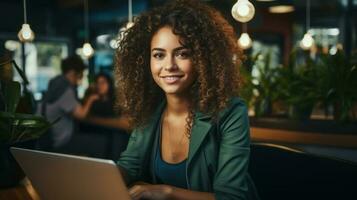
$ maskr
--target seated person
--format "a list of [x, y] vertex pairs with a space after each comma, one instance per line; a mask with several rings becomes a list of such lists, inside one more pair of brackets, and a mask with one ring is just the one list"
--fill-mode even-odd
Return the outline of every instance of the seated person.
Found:
[[114, 117], [120, 114], [121, 113], [116, 113], [114, 107], [114, 102], [115, 100], [113, 79], [108, 74], [101, 72], [95, 76], [95, 79], [94, 90], [92, 93], [96, 94], [100, 97], [95, 101], [94, 101], [89, 111], [89, 116], [104, 117]]
[[127, 30], [116, 53], [116, 73], [118, 81], [118, 102], [133, 128], [127, 148], [121, 155], [117, 162], [119, 168], [130, 188], [129, 193], [133, 199], [182, 199], [190, 200], [257, 199], [254, 186], [248, 174], [248, 166], [250, 151], [249, 125], [246, 104], [237, 96], [239, 83], [238, 68], [241, 62], [241, 51], [237, 45], [237, 38], [233, 29], [219, 12], [198, 1], [178, 0], [143, 14], [135, 19], [134, 26]]
[[90, 109], [87, 117], [82, 121], [87, 122], [93, 124], [113, 128], [121, 129], [123, 130], [130, 131], [130, 126], [129, 128], [128, 120], [126, 116], [121, 114], [119, 110], [115, 106], [115, 95], [113, 79], [108, 74], [101, 72], [95, 76], [95, 80], [94, 84], [89, 87], [86, 92], [83, 102], [85, 103], [92, 94], [96, 94], [99, 98], [94, 101]]
[[40, 140], [40, 148], [44, 150], [53, 151], [57, 151], [67, 144], [69, 142], [74, 131], [74, 119], [81, 119], [85, 118], [93, 102], [98, 99], [98, 95], [94, 94], [89, 97], [85, 104], [81, 105], [77, 97], [77, 87], [80, 83], [83, 76], [83, 72], [86, 67], [82, 60], [77, 56], [72, 56], [62, 60], [61, 65], [62, 74], [50, 80], [48, 88], [38, 109], [37, 113], [42, 115], [52, 122], [59, 119]]

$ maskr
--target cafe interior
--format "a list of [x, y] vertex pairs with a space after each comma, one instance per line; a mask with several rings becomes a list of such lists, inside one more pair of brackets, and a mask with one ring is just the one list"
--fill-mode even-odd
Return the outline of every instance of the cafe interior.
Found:
[[[237, 37], [237, 42], [245, 57], [239, 69], [242, 84], [239, 96], [246, 102], [248, 109], [251, 142], [249, 171], [261, 199], [356, 199], [357, 157], [357, 0], [199, 0], [218, 10], [233, 27]], [[9, 151], [11, 145], [36, 150], [38, 139], [53, 123], [37, 117], [36, 112], [48, 88], [50, 80], [61, 73], [61, 60], [71, 55], [77, 55], [88, 67], [84, 72], [82, 82], [77, 88], [79, 101], [86, 101], [89, 92], [95, 90], [99, 74], [105, 74], [106, 82], [114, 87], [109, 92], [113, 100], [117, 81], [114, 73], [115, 67], [115, 53], [121, 38], [125, 37], [125, 31], [130, 28], [140, 14], [165, 3], [170, 0], [0, 0], [0, 76], [1, 80], [0, 113], [0, 200], [41, 200], [41, 196]], [[112, 104], [108, 107], [100, 107], [93, 116], [75, 121], [74, 133], [66, 145], [65, 154], [104, 159], [117, 160], [126, 148], [131, 132], [122, 120], [122, 114]], [[19, 89], [15, 90], [10, 83], [18, 83]]]

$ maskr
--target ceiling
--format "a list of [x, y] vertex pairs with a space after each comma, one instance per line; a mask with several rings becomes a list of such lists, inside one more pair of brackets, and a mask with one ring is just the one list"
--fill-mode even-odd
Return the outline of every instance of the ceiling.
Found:
[[[74, 38], [81, 37], [81, 31], [83, 28], [83, 0], [27, 0], [28, 20], [38, 35], [55, 36], [62, 36]], [[107, 32], [114, 32], [118, 30], [118, 27], [127, 21], [128, 9], [128, 0], [88, 0], [90, 12], [90, 25], [91, 35], [95, 35]], [[335, 25], [337, 19], [344, 15], [346, 11], [346, 6], [349, 1], [354, 4], [351, 8], [355, 14], [357, 0], [311, 0], [311, 15], [312, 23], [321, 23], [328, 26], [330, 24]], [[0, 19], [10, 19], [8, 20], [0, 20], [0, 35], [17, 33], [23, 21], [23, 9], [21, 0], [0, 0]], [[252, 2], [258, 10], [266, 10], [270, 5], [285, 4], [293, 5], [296, 9], [292, 14], [296, 23], [304, 23], [306, 0], [277, 0], [273, 2], [260, 2], [256, 0], [252, 0]], [[133, 0], [133, 13], [136, 15], [154, 6], [161, 5], [168, 0]], [[230, 9], [237, 0], [204, 0], [221, 11], [227, 18], [231, 18], [230, 13]]]

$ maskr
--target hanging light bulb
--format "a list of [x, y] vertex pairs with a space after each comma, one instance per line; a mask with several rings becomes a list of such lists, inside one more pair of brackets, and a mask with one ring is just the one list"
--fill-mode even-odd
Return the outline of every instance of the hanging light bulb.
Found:
[[128, 29], [130, 29], [133, 25], [134, 27], [134, 22], [130, 22], [130, 21], [126, 24], [125, 28]]
[[91, 44], [87, 42], [88, 43], [84, 43], [82, 50], [83, 55], [88, 58], [92, 57], [94, 53], [94, 49], [92, 48]]
[[233, 6], [231, 12], [232, 15], [234, 19], [240, 22], [247, 22], [251, 20], [254, 16], [255, 12], [255, 9], [252, 3], [247, 0], [237, 0], [237, 1]]
[[26, 0], [23, 0], [24, 16], [24, 24], [22, 24], [22, 27], [18, 34], [18, 37], [21, 42], [30, 42], [34, 40], [35, 36], [34, 32], [31, 30], [30, 26], [27, 22], [27, 15]]
[[308, 31], [310, 27], [310, 0], [307, 0], [306, 11], [306, 28], [307, 32], [305, 33], [303, 38], [300, 42], [300, 47], [305, 50], [309, 50], [312, 46], [314, 42], [314, 40], [312, 36]]
[[311, 48], [314, 42], [314, 40], [311, 34], [309, 33], [305, 33], [303, 38], [300, 43], [300, 47], [305, 50], [307, 50]]
[[89, 58], [93, 56], [94, 54], [94, 50], [91, 45], [88, 41], [89, 41], [89, 21], [88, 16], [89, 18], [88, 9], [88, 0], [84, 0], [84, 13], [85, 31], [86, 35], [85, 37], [86, 41], [83, 45], [82, 50], [83, 55], [87, 58]]
[[240, 47], [245, 50], [245, 49], [249, 49], [252, 45], [252, 41], [249, 35], [247, 34], [249, 33], [242, 33], [238, 40], [238, 43], [239, 47]]
[[21, 42], [29, 42], [33, 41], [35, 36], [33, 31], [31, 29], [29, 24], [22, 24], [22, 27], [18, 34], [18, 37]]
[[134, 25], [133, 18], [132, 10], [133, 12], [132, 7], [132, 0], [128, 0], [128, 21], [125, 27], [127, 29], [129, 29]]

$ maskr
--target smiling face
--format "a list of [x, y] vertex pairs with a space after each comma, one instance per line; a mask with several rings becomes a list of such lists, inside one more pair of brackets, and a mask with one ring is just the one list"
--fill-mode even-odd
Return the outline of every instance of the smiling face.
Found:
[[158, 86], [168, 95], [174, 94], [179, 95], [186, 94], [189, 88], [193, 83], [196, 78], [195, 72], [192, 65], [191, 55], [191, 51], [187, 48], [180, 44], [180, 39], [177, 35], [173, 34], [171, 27], [164, 27], [159, 29], [153, 37], [151, 43], [151, 53], [150, 64], [152, 76]]

